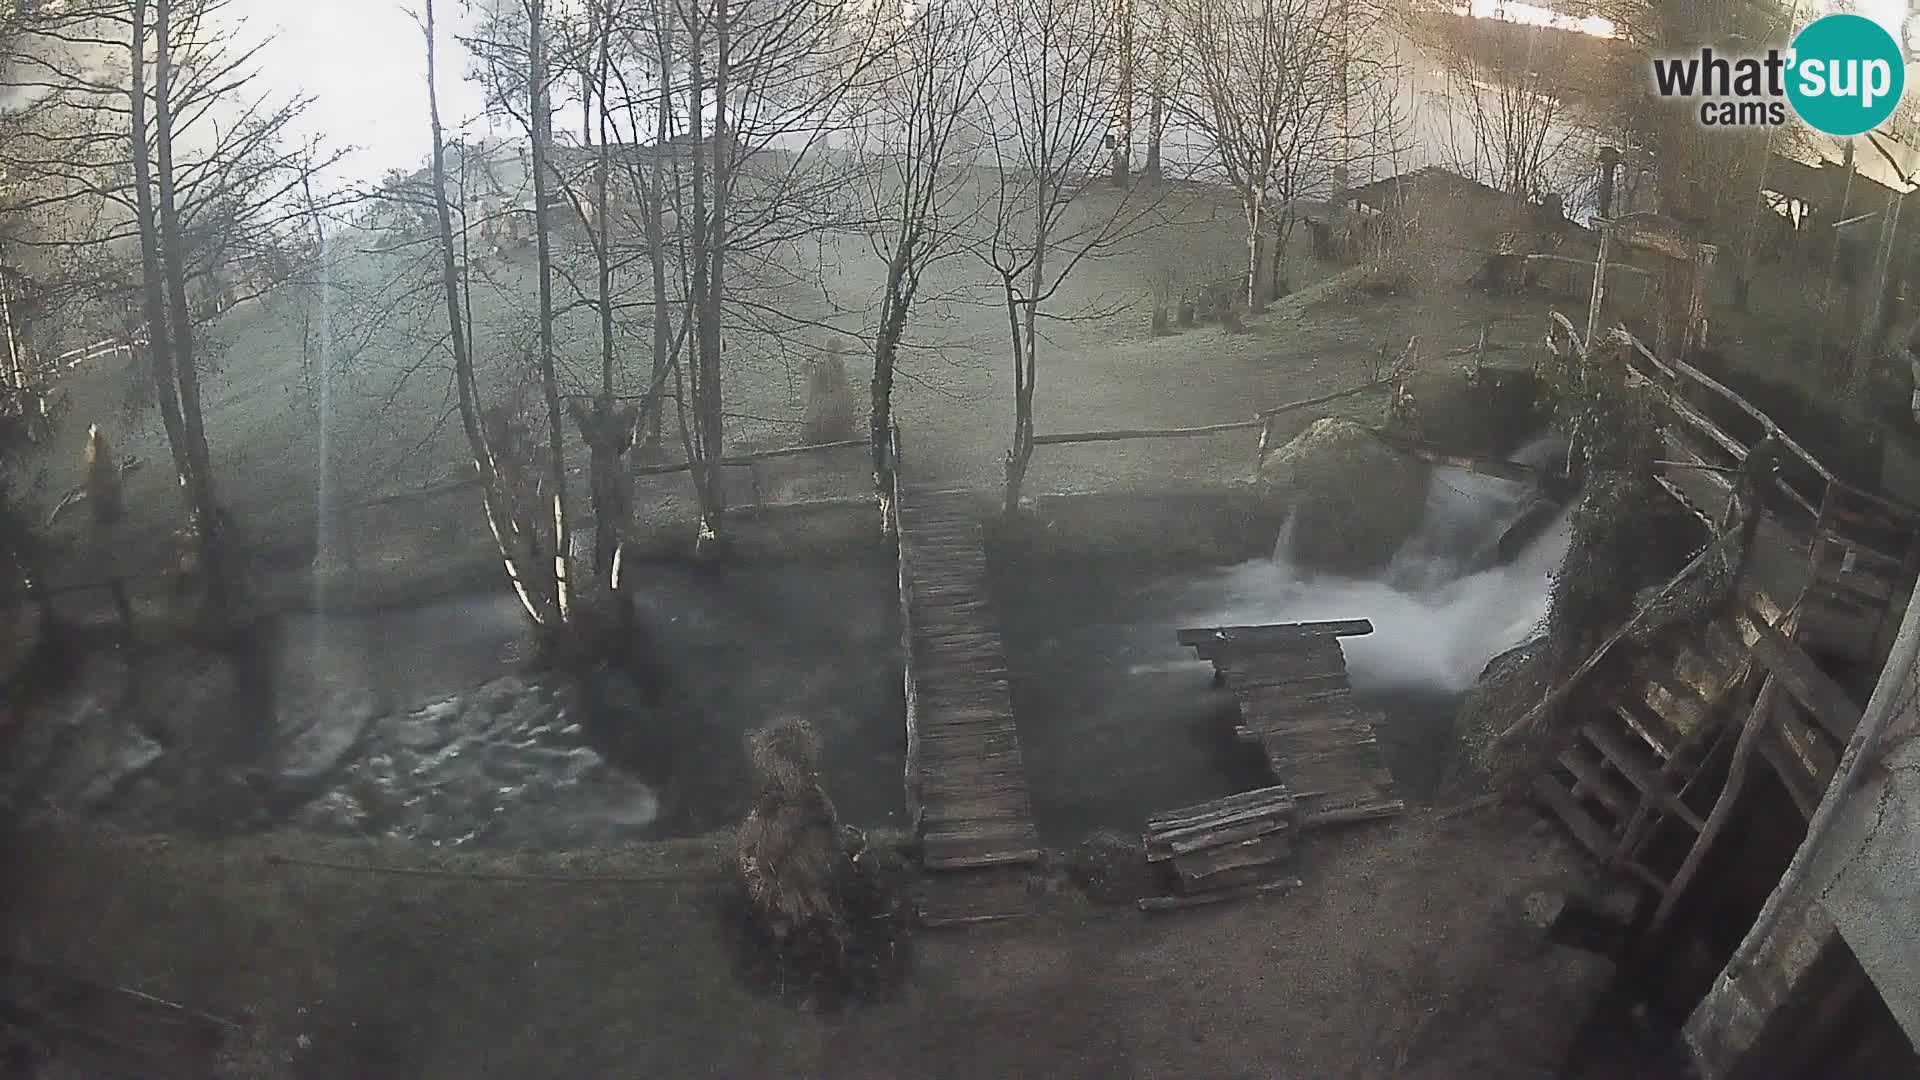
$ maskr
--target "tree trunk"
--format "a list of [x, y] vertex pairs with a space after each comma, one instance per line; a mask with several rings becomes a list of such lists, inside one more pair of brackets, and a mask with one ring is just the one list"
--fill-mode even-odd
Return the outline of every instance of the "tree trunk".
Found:
[[1012, 280], [1004, 280], [1003, 285], [1010, 330], [1011, 349], [1015, 379], [1015, 420], [1012, 443], [1004, 461], [1005, 485], [1002, 513], [1010, 519], [1018, 512], [1025, 473], [1031, 458], [1033, 446], [1030, 436], [1032, 421], [1031, 395], [1026, 382], [1026, 344], [1023, 339], [1023, 322], [1020, 316], [1020, 307]]
[[529, 6], [531, 167], [533, 178], [539, 309], [539, 366], [548, 422], [548, 444], [554, 536], [553, 551], [556, 606], [559, 622], [564, 625], [572, 619], [571, 541], [564, 446], [564, 414], [558, 384], [553, 341], [552, 267], [546, 169], [551, 133], [551, 114], [548, 109], [547, 61], [543, 22], [545, 0], [532, 0]]
[[1042, 182], [1036, 208], [1036, 233], [1026, 299], [1017, 301], [1012, 280], [1003, 280], [1014, 353], [1016, 400], [1016, 412], [1013, 445], [1006, 460], [1006, 489], [1003, 510], [1008, 517], [1018, 514], [1024, 481], [1034, 449], [1033, 398], [1037, 373], [1037, 307], [1045, 285], [1045, 256], [1048, 238], [1047, 208], [1050, 197], [1046, 184]]
[[159, 249], [159, 233], [153, 199], [145, 65], [148, 0], [133, 0], [132, 13], [131, 93], [130, 100], [133, 168], [142, 269], [143, 312], [147, 330], [147, 352], [158, 403], [186, 509], [190, 519], [197, 517], [196, 484], [191, 478], [194, 471], [177, 393]]
[[550, 591], [538, 588], [539, 579], [531, 576], [530, 557], [503, 507], [499, 479], [491, 448], [487, 445], [480, 422], [477, 388], [469, 340], [462, 319], [459, 278], [454, 258], [451, 212], [447, 199], [443, 133], [438, 104], [433, 0], [425, 0], [425, 22], [432, 150], [431, 164], [434, 181], [436, 219], [441, 249], [441, 270], [455, 369], [458, 404], [462, 423], [481, 483], [484, 510], [488, 526], [516, 594], [534, 626], [548, 625], [556, 614]]
[[909, 272], [912, 256], [912, 239], [902, 236], [890, 265], [883, 297], [879, 330], [876, 336], [871, 386], [870, 436], [877, 496], [881, 510], [883, 531], [890, 536], [896, 526], [897, 509], [892, 502], [894, 483], [891, 407], [891, 397], [899, 343], [903, 337], [914, 288]]
[[599, 28], [598, 91], [601, 103], [599, 141], [594, 191], [597, 226], [593, 231], [602, 350], [601, 393], [595, 418], [597, 429], [588, 440], [595, 520], [595, 572], [610, 588], [613, 583], [613, 562], [620, 536], [625, 527], [625, 500], [618, 498], [618, 475], [627, 432], [615, 431], [614, 368], [615, 364], [609, 180], [612, 163], [608, 142], [608, 118], [605, 105], [612, 33], [610, 0], [603, 0], [608, 10]]
[[692, 261], [687, 316], [693, 324], [692, 364], [687, 365], [692, 421], [687, 436], [690, 469], [701, 511], [696, 549], [710, 549], [719, 538], [715, 522], [723, 495], [719, 471], [722, 448], [711, 440], [713, 428], [706, 419], [707, 394], [704, 384], [709, 373], [708, 354], [717, 348], [718, 328], [713, 325], [713, 309], [708, 302], [712, 289], [711, 235], [702, 136], [706, 134], [703, 117], [704, 83], [703, 44], [696, 10], [690, 14], [688, 109], [693, 151], [689, 156], [691, 167], [692, 237]]
[[20, 391], [26, 390], [31, 381], [12, 314], [11, 283], [0, 277], [0, 319], [4, 324], [8, 363], [14, 388]]
[[1263, 312], [1267, 306], [1265, 243], [1264, 193], [1256, 190], [1246, 201], [1248, 265], [1246, 295], [1250, 312], [1257, 314]]
[[1267, 296], [1277, 301], [1289, 291], [1285, 283], [1283, 261], [1289, 236], [1293, 210], [1287, 209], [1274, 218], [1274, 230], [1270, 254], [1270, 272], [1267, 284]]
[[653, 350], [651, 380], [642, 404], [642, 454], [650, 459], [659, 457], [666, 377], [669, 364], [671, 310], [666, 279], [666, 240], [664, 226], [666, 162], [670, 149], [672, 106], [672, 33], [670, 20], [660, 17], [657, 30], [660, 70], [657, 105], [655, 154], [652, 165], [646, 224], [653, 281]]
[[1161, 146], [1164, 131], [1166, 106], [1164, 91], [1157, 75], [1150, 101], [1149, 128], [1149, 138], [1144, 159], [1143, 174], [1150, 183], [1159, 183], [1162, 179]]
[[[706, 441], [718, 459], [724, 453], [723, 400], [721, 366], [721, 325], [727, 231], [727, 207], [731, 181], [731, 141], [728, 112], [730, 65], [730, 14], [728, 0], [715, 0], [716, 48], [714, 78], [715, 116], [712, 141], [713, 163], [713, 191], [711, 213], [712, 240], [710, 246], [712, 268], [705, 303], [709, 312], [705, 324], [708, 342], [701, 359], [706, 370], [700, 383], [705, 399], [700, 417], [707, 429]], [[717, 542], [723, 541], [724, 488], [716, 483], [714, 504], [709, 510], [710, 520], [702, 532]]]
[[1133, 135], [1134, 86], [1133, 7], [1131, 0], [1116, 0], [1119, 28], [1119, 82], [1115, 122], [1112, 182], [1118, 187], [1126, 187], [1131, 181], [1131, 143]]
[[154, 118], [159, 220], [159, 244], [169, 295], [173, 373], [177, 384], [188, 458], [194, 468], [188, 477], [199, 541], [200, 570], [203, 575], [209, 609], [216, 619], [224, 615], [229, 602], [225, 545], [225, 526], [214, 492], [195, 357], [191, 308], [187, 298], [184, 242], [176, 200], [172, 150], [170, 11], [172, 0], [155, 0], [155, 44]]

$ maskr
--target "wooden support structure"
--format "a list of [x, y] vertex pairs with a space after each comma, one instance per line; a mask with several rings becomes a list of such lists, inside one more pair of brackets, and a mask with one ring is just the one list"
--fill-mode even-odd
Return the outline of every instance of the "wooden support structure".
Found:
[[1371, 428], [1372, 434], [1382, 442], [1402, 452], [1431, 463], [1537, 486], [1540, 480], [1540, 470], [1497, 457], [1455, 453], [1431, 443], [1404, 437], [1380, 428]]
[[1149, 864], [1162, 864], [1171, 876], [1174, 890], [1185, 897], [1258, 884], [1267, 879], [1276, 865], [1291, 855], [1295, 810], [1294, 799], [1284, 786], [1272, 786], [1150, 817], [1143, 839]]
[[966, 493], [916, 493], [907, 488], [897, 498], [903, 628], [907, 650], [908, 803], [924, 867], [931, 871], [963, 871], [931, 884], [921, 915], [927, 925], [962, 924], [1025, 915], [1024, 869], [1041, 857], [1009, 691], [1006, 654], [988, 598], [986, 557], [979, 505]]
[[1380, 752], [1373, 725], [1379, 716], [1354, 702], [1338, 638], [1372, 633], [1371, 622], [1362, 619], [1312, 623], [1186, 629], [1178, 632], [1178, 640], [1212, 662], [1217, 675], [1233, 693], [1240, 707], [1239, 737], [1259, 745], [1273, 775], [1292, 794], [1299, 829], [1398, 815], [1404, 808]]
[[1274, 877], [1293, 854], [1293, 836], [1305, 829], [1392, 816], [1405, 810], [1379, 752], [1372, 725], [1375, 715], [1353, 703], [1338, 638], [1372, 633], [1370, 621], [1357, 619], [1309, 623], [1206, 627], [1177, 630], [1177, 640], [1213, 664], [1217, 679], [1228, 684], [1241, 708], [1237, 736], [1260, 745], [1278, 783], [1151, 816], [1142, 839], [1149, 865], [1160, 869], [1172, 894], [1139, 900], [1141, 911], [1171, 911], [1260, 895], [1298, 886], [1298, 879]]

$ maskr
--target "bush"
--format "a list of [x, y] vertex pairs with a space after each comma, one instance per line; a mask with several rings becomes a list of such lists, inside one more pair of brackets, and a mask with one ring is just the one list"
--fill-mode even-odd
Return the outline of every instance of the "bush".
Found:
[[1649, 391], [1628, 386], [1625, 365], [1608, 356], [1586, 361], [1570, 355], [1543, 363], [1538, 377], [1543, 404], [1574, 444], [1581, 493], [1571, 520], [1571, 537], [1567, 557], [1551, 588], [1548, 657], [1555, 682], [1570, 673], [1600, 641], [1632, 613], [1636, 592], [1653, 563], [1647, 556], [1650, 526], [1663, 504], [1664, 494], [1654, 481], [1655, 465], [1664, 448]]
[[754, 731], [747, 738], [747, 754], [761, 792], [736, 836], [741, 961], [759, 984], [812, 1001], [833, 1001], [850, 994], [870, 994], [894, 980], [904, 960], [899, 940], [903, 917], [884, 859], [868, 851], [863, 834], [839, 825], [835, 808], [819, 782], [820, 742], [810, 724], [790, 717]]
[[845, 441], [855, 438], [856, 401], [843, 358], [836, 352], [830, 352], [814, 362], [808, 378], [808, 394], [803, 417], [804, 438], [810, 444]]

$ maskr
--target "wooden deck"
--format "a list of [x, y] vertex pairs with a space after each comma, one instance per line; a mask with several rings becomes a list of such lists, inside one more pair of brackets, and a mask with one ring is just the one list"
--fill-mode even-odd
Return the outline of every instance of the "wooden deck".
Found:
[[1378, 746], [1374, 725], [1380, 716], [1354, 702], [1338, 638], [1373, 632], [1367, 620], [1346, 621], [1261, 626], [1200, 628], [1179, 630], [1178, 639], [1211, 662], [1237, 700], [1242, 718], [1236, 734], [1260, 746], [1271, 771], [1292, 796], [1298, 828], [1393, 816], [1405, 810]]
[[908, 801], [925, 869], [955, 872], [922, 911], [928, 923], [974, 922], [1024, 913], [1015, 869], [1039, 861], [1040, 851], [1012, 708], [1005, 651], [988, 594], [987, 567], [979, 504], [967, 493], [905, 493], [899, 505], [901, 586], [907, 649]]

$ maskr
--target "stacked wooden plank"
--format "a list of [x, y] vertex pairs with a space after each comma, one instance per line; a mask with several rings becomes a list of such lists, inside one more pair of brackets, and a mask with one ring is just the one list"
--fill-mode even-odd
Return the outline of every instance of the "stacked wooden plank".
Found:
[[1150, 818], [1144, 840], [1148, 862], [1164, 868], [1178, 897], [1141, 900], [1143, 911], [1187, 906], [1245, 895], [1248, 890], [1283, 880], [1276, 872], [1291, 854], [1296, 802], [1284, 786], [1276, 785], [1158, 814]]
[[1372, 632], [1367, 619], [1326, 622], [1184, 629], [1177, 638], [1214, 664], [1216, 674], [1235, 695], [1242, 715], [1237, 735], [1260, 746], [1273, 775], [1289, 789], [1296, 803], [1299, 828], [1386, 817], [1405, 811], [1383, 758], [1374, 728], [1379, 715], [1354, 700], [1338, 638]]
[[[987, 596], [987, 568], [978, 508], [966, 493], [908, 494], [898, 510], [903, 605], [908, 643], [908, 799], [920, 842], [922, 863], [928, 870], [963, 871], [1022, 866], [1038, 861], [1040, 852], [1012, 709], [1004, 647]], [[928, 921], [961, 923], [1022, 914], [1018, 890], [1007, 885], [1016, 875], [958, 875], [952, 895], [926, 907]]]

